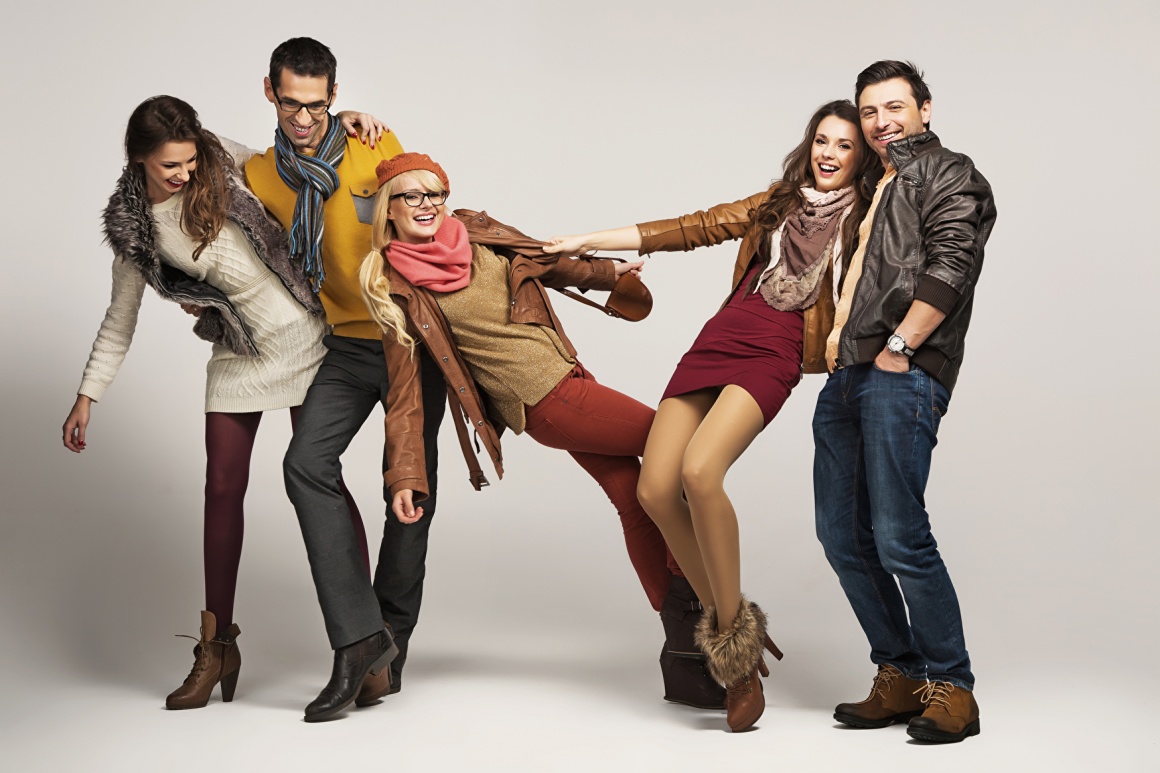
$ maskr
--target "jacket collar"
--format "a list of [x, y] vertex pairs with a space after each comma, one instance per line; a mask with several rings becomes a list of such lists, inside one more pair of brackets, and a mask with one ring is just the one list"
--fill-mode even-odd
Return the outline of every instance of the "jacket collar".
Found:
[[[895, 170], [901, 170], [903, 166], [917, 156], [942, 147], [940, 140], [934, 132], [928, 131], [890, 143], [887, 148], [891, 163]], [[871, 195], [885, 172], [883, 166], [879, 166], [865, 176], [864, 187]]]

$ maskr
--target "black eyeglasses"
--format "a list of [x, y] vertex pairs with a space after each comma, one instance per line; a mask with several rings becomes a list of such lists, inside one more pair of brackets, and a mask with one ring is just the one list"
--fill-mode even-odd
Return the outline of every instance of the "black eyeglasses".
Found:
[[304, 107], [311, 116], [318, 117], [324, 115], [328, 110], [331, 105], [330, 101], [305, 104], [298, 102], [298, 101], [277, 96], [277, 103], [280, 109], [290, 114], [298, 114]]
[[410, 191], [393, 195], [388, 198], [391, 200], [402, 198], [407, 205], [411, 207], [419, 207], [424, 198], [428, 199], [431, 205], [437, 207], [444, 204], [449, 195], [449, 192], [428, 192], [422, 193], [415, 191]]

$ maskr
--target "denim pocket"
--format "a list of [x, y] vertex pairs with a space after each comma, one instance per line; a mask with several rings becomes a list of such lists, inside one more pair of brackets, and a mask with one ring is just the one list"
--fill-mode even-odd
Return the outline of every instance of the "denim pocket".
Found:
[[918, 367], [912, 363], [909, 366], [907, 371], [890, 371], [880, 368], [873, 360], [871, 363], [871, 367], [874, 371], [891, 376], [903, 376], [913, 372]]

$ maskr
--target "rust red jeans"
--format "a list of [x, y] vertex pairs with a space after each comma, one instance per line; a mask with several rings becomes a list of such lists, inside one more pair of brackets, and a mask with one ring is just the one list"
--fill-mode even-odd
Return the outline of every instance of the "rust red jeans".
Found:
[[578, 363], [539, 403], [526, 409], [526, 432], [542, 445], [567, 451], [602, 488], [619, 514], [629, 557], [652, 607], [658, 611], [669, 586], [670, 574], [682, 574], [659, 530], [638, 502], [636, 492], [641, 466], [639, 461], [655, 414], [655, 410], [598, 382]]

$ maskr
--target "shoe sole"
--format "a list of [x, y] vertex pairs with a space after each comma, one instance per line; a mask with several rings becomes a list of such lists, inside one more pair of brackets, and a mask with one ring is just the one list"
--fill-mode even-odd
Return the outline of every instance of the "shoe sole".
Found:
[[398, 654], [398, 647], [393, 642], [391, 647], [382, 655], [374, 661], [360, 680], [359, 686], [353, 692], [349, 699], [338, 705], [325, 711], [310, 715], [304, 716], [304, 721], [308, 723], [322, 722], [331, 719], [351, 705], [356, 699], [361, 688], [361, 683], [372, 670], [377, 670], [387, 667]]
[[870, 720], [847, 714], [835, 713], [832, 718], [841, 723], [859, 729], [881, 729], [897, 723], [905, 723], [914, 717], [921, 716], [922, 710], [913, 712], [906, 712], [881, 720]]
[[908, 735], [917, 740], [932, 743], [955, 743], [960, 742], [966, 738], [980, 734], [980, 727], [979, 720], [975, 720], [967, 725], [961, 733], [952, 733], [934, 730], [927, 730], [919, 728], [908, 727]]

